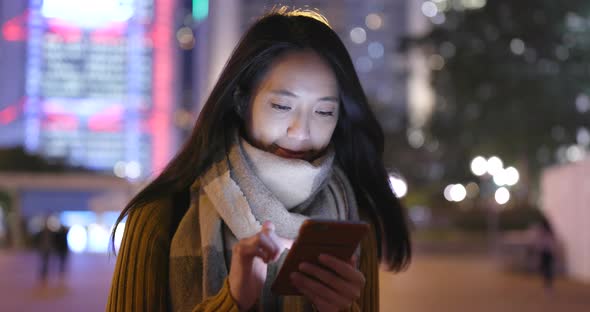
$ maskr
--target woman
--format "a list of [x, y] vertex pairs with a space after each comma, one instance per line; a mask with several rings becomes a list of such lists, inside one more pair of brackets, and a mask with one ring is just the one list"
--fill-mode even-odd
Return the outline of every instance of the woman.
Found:
[[[388, 183], [388, 176], [382, 164], [383, 133], [370, 109], [349, 56], [343, 44], [320, 14], [307, 11], [288, 11], [283, 8], [264, 16], [248, 30], [234, 51], [204, 106], [191, 136], [185, 145], [164, 171], [129, 203], [119, 218], [128, 217], [111, 289], [107, 310], [240, 311], [244, 310], [285, 311], [337, 311], [345, 309], [368, 311], [378, 311], [378, 264], [396, 272], [409, 264], [411, 249], [405, 216]], [[371, 223], [373, 230], [361, 244], [359, 256], [346, 262], [324, 255], [319, 259], [329, 270], [308, 264], [302, 265], [291, 280], [304, 296], [298, 297], [275, 297], [269, 289], [283, 258], [303, 221], [311, 217], [348, 220], [361, 219]]]

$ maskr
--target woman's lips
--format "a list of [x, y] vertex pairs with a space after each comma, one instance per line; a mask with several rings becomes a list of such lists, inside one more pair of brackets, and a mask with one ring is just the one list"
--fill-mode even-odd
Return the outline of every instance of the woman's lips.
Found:
[[306, 159], [306, 156], [308, 156], [310, 152], [308, 151], [294, 151], [279, 147], [277, 147], [274, 151], [275, 154], [281, 157], [287, 158]]

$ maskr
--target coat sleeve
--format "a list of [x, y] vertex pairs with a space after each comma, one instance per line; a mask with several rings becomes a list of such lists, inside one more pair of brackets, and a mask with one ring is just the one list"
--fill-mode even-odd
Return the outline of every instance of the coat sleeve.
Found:
[[170, 219], [161, 211], [164, 206], [157, 203], [151, 203], [135, 210], [130, 213], [124, 226], [123, 238], [117, 258], [107, 305], [106, 311], [168, 311], [168, 266], [169, 234]]
[[[169, 311], [169, 259], [170, 241], [169, 237], [171, 220], [169, 216], [162, 210], [170, 208], [165, 203], [156, 202], [141, 207], [130, 213], [125, 224], [123, 238], [117, 258], [110, 291], [106, 308], [106, 312], [117, 311]], [[217, 295], [207, 298], [196, 306], [192, 311], [238, 311], [237, 304], [230, 294], [227, 279]]]
[[237, 304], [231, 295], [229, 289], [229, 285], [227, 277], [223, 285], [223, 286], [215, 296], [210, 297], [206, 298], [203, 302], [197, 305], [193, 311], [194, 312], [213, 312], [217, 311], [224, 312], [238, 312], [239, 310]]

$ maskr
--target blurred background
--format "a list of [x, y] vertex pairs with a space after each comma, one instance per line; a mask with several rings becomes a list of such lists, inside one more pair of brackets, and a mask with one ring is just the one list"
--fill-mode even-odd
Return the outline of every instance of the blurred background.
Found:
[[[280, 1], [257, 0], [0, 0], [0, 277], [0, 311], [55, 311], [104, 311], [115, 258], [108, 253], [109, 236], [115, 219], [130, 197], [165, 166], [191, 131], [201, 106], [238, 39], [255, 18], [276, 5], [316, 9], [325, 15], [348, 48], [368, 98], [386, 134], [385, 163], [391, 171], [391, 187], [406, 206], [413, 233], [415, 257], [410, 269], [398, 275], [381, 271], [381, 307], [382, 311], [590, 311], [590, 2], [582, 0], [555, 1], [545, 0], [341, 0]], [[555, 269], [544, 280], [539, 268], [550, 264]], [[114, 237], [117, 246], [124, 230], [123, 225]]]

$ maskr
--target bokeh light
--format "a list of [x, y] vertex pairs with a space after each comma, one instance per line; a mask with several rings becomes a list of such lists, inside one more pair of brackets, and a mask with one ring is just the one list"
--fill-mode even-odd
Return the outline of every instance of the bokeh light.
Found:
[[410, 146], [417, 149], [423, 146], [425, 140], [423, 132], [419, 129], [410, 129], [407, 134], [408, 142]]
[[504, 177], [504, 181], [507, 186], [512, 186], [518, 183], [520, 176], [520, 175], [517, 169], [513, 167], [509, 167], [504, 170], [505, 179]]
[[486, 169], [489, 174], [493, 176], [500, 172], [503, 168], [503, 164], [502, 160], [498, 157], [496, 156], [492, 156], [487, 160], [487, 164]]
[[88, 243], [87, 250], [91, 252], [95, 252], [100, 253], [107, 252], [108, 248], [110, 233], [103, 226], [96, 224], [89, 224], [88, 227]]
[[430, 56], [429, 61], [430, 68], [434, 70], [439, 70], [443, 69], [445, 65], [445, 61], [443, 57], [441, 55], [435, 54]]
[[479, 194], [480, 189], [477, 183], [473, 182], [469, 182], [465, 187], [467, 192], [467, 197], [472, 199], [476, 198]]
[[487, 171], [487, 161], [484, 157], [480, 156], [477, 156], [472, 160], [471, 165], [471, 170], [473, 174], [477, 176], [481, 176], [485, 174]]
[[585, 113], [589, 111], [590, 109], [590, 98], [585, 94], [579, 94], [577, 97], [575, 102], [576, 108], [577, 109], [579, 113]]
[[73, 252], [77, 253], [81, 253], [86, 250], [87, 246], [88, 239], [86, 230], [83, 226], [79, 225], [73, 225], [68, 232], [67, 237], [68, 246]]
[[467, 9], [469, 9], [474, 10], [484, 8], [487, 2], [486, 0], [461, 0], [461, 4]]
[[373, 63], [371, 59], [369, 57], [365, 56], [358, 57], [355, 63], [357, 70], [361, 72], [369, 72], [373, 67]]
[[497, 189], [494, 196], [497, 203], [501, 205], [503, 205], [507, 203], [510, 199], [510, 193], [507, 188], [503, 187], [501, 187]]
[[125, 171], [126, 176], [131, 179], [136, 179], [140, 177], [141, 175], [141, 167], [138, 161], [131, 161], [126, 164]]
[[361, 44], [365, 42], [366, 40], [366, 32], [363, 28], [359, 27], [354, 27], [350, 32], [350, 37], [353, 42], [357, 44]]
[[421, 9], [422, 13], [427, 17], [429, 17], [431, 18], [437, 15], [438, 11], [438, 8], [436, 4], [430, 1], [426, 1], [422, 4]]
[[446, 15], [444, 13], [440, 12], [439, 13], [435, 15], [436, 16], [430, 18], [431, 22], [436, 25], [440, 25], [445, 23], [446, 19]]
[[572, 145], [567, 148], [566, 153], [566, 157], [567, 161], [572, 162], [576, 162], [582, 160], [586, 157], [586, 152], [584, 148], [580, 146], [576, 145]]
[[47, 228], [51, 231], [53, 232], [57, 232], [60, 228], [61, 227], [61, 223], [59, 217], [55, 215], [52, 215], [47, 219], [46, 224]]
[[582, 127], [578, 129], [576, 135], [576, 140], [579, 145], [586, 146], [590, 145], [590, 133], [587, 128], [583, 127]]
[[126, 176], [126, 165], [124, 161], [117, 161], [113, 168], [114, 175], [120, 178], [125, 178]]
[[511, 40], [510, 45], [510, 49], [512, 52], [513, 53], [517, 55], [522, 55], [525, 51], [525, 44], [522, 40], [518, 38], [515, 38]]
[[404, 197], [407, 193], [408, 188], [406, 183], [403, 179], [393, 175], [390, 175], [389, 179], [391, 187], [397, 197], [400, 198]]
[[384, 49], [383, 45], [379, 42], [371, 42], [368, 46], [368, 53], [371, 58], [377, 59], [383, 57], [384, 53]]
[[179, 29], [176, 34], [176, 37], [180, 47], [185, 50], [188, 50], [194, 47], [195, 42], [195, 38], [192, 29], [188, 27], [184, 26]]
[[467, 194], [465, 187], [461, 184], [456, 184], [451, 187], [450, 192], [451, 199], [456, 202], [460, 202], [464, 200]]
[[376, 13], [372, 13], [367, 15], [365, 19], [365, 23], [368, 28], [372, 30], [377, 30], [381, 28], [383, 24], [383, 21], [380, 15]]
[[446, 200], [454, 202], [459, 202], [463, 201], [466, 197], [467, 195], [467, 191], [465, 187], [461, 184], [452, 184], [447, 186], [444, 190], [443, 194]]

